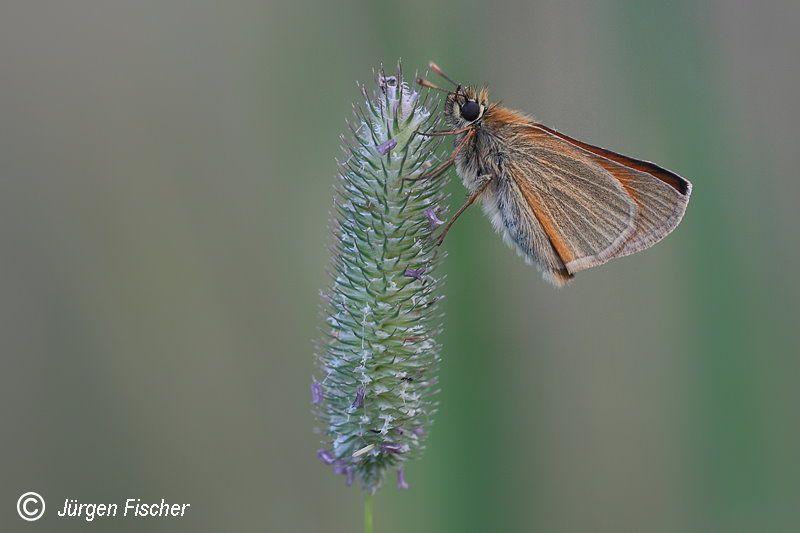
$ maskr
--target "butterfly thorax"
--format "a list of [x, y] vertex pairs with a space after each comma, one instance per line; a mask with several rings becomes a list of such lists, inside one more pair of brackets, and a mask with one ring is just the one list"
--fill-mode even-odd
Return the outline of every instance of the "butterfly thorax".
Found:
[[454, 146], [458, 146], [468, 137], [466, 142], [455, 158], [456, 171], [469, 191], [474, 191], [486, 179], [490, 177], [495, 178], [500, 181], [506, 178], [505, 166], [511, 155], [508, 151], [514, 149], [516, 134], [516, 130], [523, 128], [533, 122], [528, 117], [497, 105], [489, 107], [482, 117], [471, 125], [471, 130], [458, 135], [454, 142]]

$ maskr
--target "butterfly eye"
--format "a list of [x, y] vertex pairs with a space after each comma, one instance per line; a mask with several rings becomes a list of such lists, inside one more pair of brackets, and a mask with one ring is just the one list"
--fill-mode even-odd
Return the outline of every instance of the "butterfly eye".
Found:
[[476, 101], [470, 100], [460, 107], [461, 114], [464, 119], [468, 121], [474, 121], [479, 117], [480, 113], [480, 107]]

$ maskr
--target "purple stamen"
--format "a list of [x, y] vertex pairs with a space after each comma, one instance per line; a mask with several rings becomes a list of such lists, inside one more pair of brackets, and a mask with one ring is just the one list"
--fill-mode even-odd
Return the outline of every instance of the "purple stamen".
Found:
[[325, 449], [319, 449], [317, 453], [318, 458], [326, 465], [332, 465], [335, 461], [334, 457]]
[[426, 209], [424, 213], [426, 217], [429, 221], [432, 229], [444, 224], [445, 223], [443, 220], [439, 219], [436, 213], [437, 209], [438, 208], [433, 207]]
[[413, 429], [414, 434], [420, 437], [424, 435], [425, 434], [425, 430], [423, 426], [418, 426]]
[[417, 269], [413, 269], [409, 268], [404, 271], [403, 275], [407, 277], [413, 278], [419, 281], [422, 281], [424, 272], [424, 266]]
[[384, 452], [393, 453], [400, 453], [402, 450], [402, 445], [395, 443], [388, 442], [382, 444], [381, 447]]
[[364, 403], [365, 393], [365, 389], [363, 386], [359, 386], [356, 392], [356, 396], [352, 404], [351, 403], [351, 408], [359, 408], [363, 407]]
[[409, 485], [405, 479], [404, 473], [404, 469], [402, 467], [397, 470], [397, 488], [400, 489], [405, 490], [409, 489]]
[[390, 139], [376, 146], [376, 150], [382, 155], [386, 155], [389, 151], [396, 147], [398, 143], [395, 139]]
[[335, 461], [333, 468], [335, 475], [346, 475], [346, 486], [349, 487], [352, 485], [354, 477], [354, 470], [352, 466], [349, 466], [344, 463], [340, 461]]
[[310, 388], [311, 394], [311, 402], [316, 405], [319, 405], [323, 401], [324, 397], [323, 389], [321, 383], [317, 381], [315, 377], [312, 377], [312, 383]]

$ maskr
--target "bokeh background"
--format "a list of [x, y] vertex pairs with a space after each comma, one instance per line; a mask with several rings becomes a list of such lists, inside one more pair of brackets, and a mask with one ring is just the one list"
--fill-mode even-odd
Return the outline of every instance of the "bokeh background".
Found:
[[[478, 209], [465, 215], [448, 238], [446, 320], [439, 414], [424, 459], [408, 466], [409, 492], [388, 485], [375, 499], [376, 531], [709, 532], [800, 531], [800, 416], [798, 328], [800, 189], [797, 161], [800, 5], [797, 1], [503, 2], [415, 0], [393, 3], [363, 1], [4, 1], [0, 5], [0, 472], [0, 531], [185, 531], [352, 532], [361, 529], [361, 495], [319, 463], [308, 394], [320, 290], [325, 284], [327, 225], [338, 144], [359, 81], [370, 81], [374, 64], [402, 59], [410, 72], [434, 58], [459, 80], [490, 83], [494, 96], [575, 137], [667, 166], [694, 181], [694, 194], [684, 221], [674, 234], [650, 251], [581, 274], [570, 288], [555, 291], [500, 242]], [[129, 497], [192, 503], [184, 519], [64, 521], [53, 516], [66, 497], [86, 502], [120, 502]], [[48, 514], [36, 524], [21, 521], [13, 510], [18, 495], [36, 489], [49, 500]], [[453, 179], [453, 203], [465, 193]]]

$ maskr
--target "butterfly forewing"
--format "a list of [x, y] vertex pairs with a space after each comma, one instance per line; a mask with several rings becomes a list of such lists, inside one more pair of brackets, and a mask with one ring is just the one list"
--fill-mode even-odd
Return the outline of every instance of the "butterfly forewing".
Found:
[[650, 162], [634, 159], [609, 150], [588, 144], [536, 123], [537, 127], [591, 154], [600, 165], [619, 181], [637, 205], [636, 230], [627, 240], [615, 257], [625, 256], [648, 248], [667, 236], [680, 222], [687, 207], [691, 191], [691, 185], [689, 181], [672, 172]]

